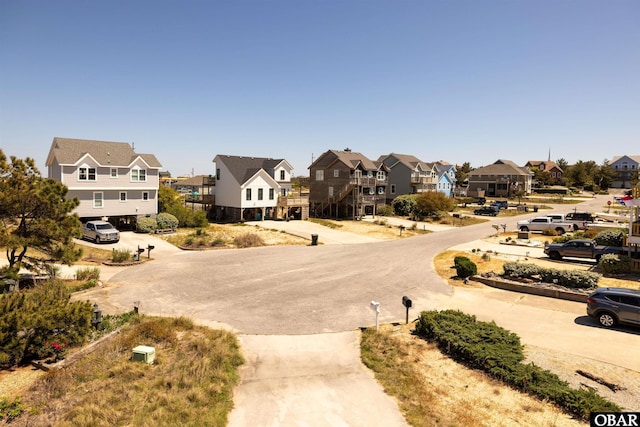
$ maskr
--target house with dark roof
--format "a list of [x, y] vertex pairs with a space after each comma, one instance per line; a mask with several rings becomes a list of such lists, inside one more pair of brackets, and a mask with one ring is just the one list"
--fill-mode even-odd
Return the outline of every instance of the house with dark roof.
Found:
[[499, 159], [493, 164], [475, 169], [468, 174], [468, 184], [467, 195], [474, 197], [512, 197], [521, 192], [526, 195], [531, 193], [532, 181], [533, 173], [526, 167], [521, 167], [509, 160]]
[[381, 156], [377, 160], [388, 168], [388, 185], [386, 195], [386, 200], [388, 204], [396, 197], [400, 195], [419, 193], [427, 191], [437, 191], [438, 175], [438, 170], [435, 163], [429, 163], [419, 160], [416, 156], [404, 154], [393, 153]]
[[615, 174], [615, 177], [611, 187], [618, 188], [631, 188], [633, 181], [637, 181], [640, 168], [640, 155], [624, 155], [622, 156], [616, 156], [611, 160], [610, 165]]
[[159, 172], [162, 166], [154, 155], [136, 153], [132, 145], [122, 142], [100, 141], [54, 137], [46, 162], [48, 177], [64, 184], [69, 189], [68, 198], [78, 197], [80, 204], [75, 211], [81, 219], [85, 220], [102, 218], [111, 221], [116, 225], [145, 216], [156, 216], [158, 209]]
[[563, 175], [563, 171], [555, 162], [550, 160], [544, 161], [529, 160], [524, 166], [533, 170], [534, 169], [547, 172], [549, 173], [554, 183], [559, 184], [562, 180]]
[[365, 215], [375, 215], [378, 206], [385, 204], [388, 181], [388, 169], [384, 163], [372, 161], [362, 154], [346, 149], [342, 151], [329, 150], [318, 157], [309, 167], [310, 172], [309, 183], [309, 198], [311, 213], [318, 217], [356, 218]]
[[215, 217], [217, 221], [237, 221], [285, 218], [308, 219], [308, 199], [299, 194], [294, 194], [291, 177], [293, 168], [285, 159], [278, 159], [222, 155], [217, 155], [213, 160], [216, 168], [215, 209]]

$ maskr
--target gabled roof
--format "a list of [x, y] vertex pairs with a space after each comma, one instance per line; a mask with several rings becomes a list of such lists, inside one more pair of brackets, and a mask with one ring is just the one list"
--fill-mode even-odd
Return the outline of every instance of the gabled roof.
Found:
[[333, 158], [331, 162], [326, 166], [329, 166], [339, 161], [346, 165], [351, 169], [355, 169], [360, 166], [362, 169], [376, 171], [380, 169], [381, 163], [376, 164], [364, 155], [360, 153], [349, 150], [340, 151], [338, 150], [329, 150], [324, 153], [314, 162], [308, 167], [310, 169], [331, 155]]
[[213, 161], [216, 162], [222, 162], [227, 168], [238, 183], [242, 184], [246, 182], [254, 176], [261, 170], [263, 170], [273, 177], [273, 172], [278, 166], [282, 165], [286, 167], [290, 170], [292, 169], [291, 165], [284, 159], [277, 159], [254, 157], [250, 157], [223, 155], [217, 155]]
[[110, 167], [129, 167], [136, 159], [141, 158], [151, 169], [160, 169], [162, 166], [153, 154], [137, 154], [134, 150], [128, 143], [77, 139], [55, 137], [52, 143], [48, 157], [47, 156], [46, 166], [52, 165], [55, 159], [61, 165], [75, 165], [85, 158], [92, 158], [99, 166]]
[[495, 163], [490, 165], [476, 169], [470, 172], [469, 172], [468, 176], [488, 175], [530, 175], [532, 174], [530, 170], [524, 167], [520, 167], [515, 163], [509, 160], [498, 159]]
[[525, 166], [534, 167], [540, 169], [544, 166], [544, 171], [549, 170], [554, 168], [554, 167], [561, 171], [563, 170], [555, 163], [556, 162], [550, 160], [546, 161], [529, 160], [525, 165]]
[[623, 155], [621, 156], [616, 156], [608, 163], [610, 164], [614, 163], [626, 157], [638, 163], [640, 163], [640, 155]]

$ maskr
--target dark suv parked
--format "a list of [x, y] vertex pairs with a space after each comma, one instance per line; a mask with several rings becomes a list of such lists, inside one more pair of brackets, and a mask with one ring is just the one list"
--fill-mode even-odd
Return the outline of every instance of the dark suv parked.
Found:
[[497, 216], [500, 210], [496, 207], [488, 206], [483, 206], [478, 209], [474, 210], [474, 215], [484, 215]]
[[640, 291], [623, 288], [599, 288], [587, 298], [587, 314], [592, 317], [597, 319], [602, 326], [611, 327], [617, 324], [624, 324], [640, 326]]

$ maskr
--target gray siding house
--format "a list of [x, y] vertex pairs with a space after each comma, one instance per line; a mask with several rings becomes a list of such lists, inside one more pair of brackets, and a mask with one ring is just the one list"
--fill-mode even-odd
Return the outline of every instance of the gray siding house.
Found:
[[157, 199], [159, 183], [159, 172], [162, 166], [153, 154], [137, 154], [129, 143], [65, 138], [54, 137], [46, 162], [48, 177], [62, 183], [69, 188], [68, 197], [77, 197], [81, 202], [75, 211], [82, 220], [99, 218], [108, 219], [116, 225], [145, 216], [156, 216], [158, 209]]
[[388, 184], [386, 194], [386, 200], [388, 204], [396, 197], [400, 195], [419, 193], [427, 191], [437, 191], [438, 171], [436, 164], [424, 162], [412, 155], [392, 153], [388, 155], [381, 156], [377, 159], [388, 168]]

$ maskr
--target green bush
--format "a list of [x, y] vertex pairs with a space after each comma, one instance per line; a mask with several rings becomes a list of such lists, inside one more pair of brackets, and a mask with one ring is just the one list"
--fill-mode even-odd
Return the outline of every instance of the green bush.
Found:
[[392, 202], [392, 206], [394, 214], [400, 216], [408, 216], [412, 215], [415, 209], [416, 201], [416, 195], [402, 195], [395, 198]]
[[76, 271], [75, 276], [76, 280], [80, 280], [80, 281], [93, 279], [98, 280], [100, 277], [100, 269], [96, 267], [92, 267], [94, 268], [80, 268]]
[[461, 278], [466, 278], [477, 274], [477, 268], [476, 264], [471, 261], [468, 258], [464, 257], [461, 259], [455, 265], [457, 276]]
[[616, 246], [618, 247], [623, 246], [623, 239], [626, 234], [626, 230], [618, 229], [613, 230], [608, 230], [599, 232], [594, 238], [595, 242], [599, 245], [610, 246]]
[[131, 259], [132, 255], [129, 251], [125, 250], [115, 249], [116, 248], [112, 249], [112, 256], [111, 258], [112, 262], [119, 263], [127, 261]]
[[11, 292], [0, 297], [0, 366], [7, 367], [26, 363], [31, 360], [38, 358], [45, 352], [48, 343], [62, 343], [66, 346], [82, 343], [87, 336], [91, 328], [91, 320], [93, 309], [89, 301], [73, 302], [69, 300], [70, 292], [62, 281], [53, 279], [37, 286], [27, 292]]
[[378, 207], [376, 213], [381, 216], [393, 216], [394, 212], [392, 206], [384, 204]]
[[150, 233], [157, 229], [157, 223], [156, 219], [148, 217], [144, 217], [137, 220], [136, 231], [140, 233]]
[[588, 419], [591, 412], [598, 411], [606, 411], [613, 412], [622, 410], [617, 405], [606, 400], [592, 391], [573, 389], [556, 375], [533, 364], [523, 364], [523, 348], [517, 335], [498, 326], [493, 322], [477, 322], [476, 317], [452, 310], [421, 312], [416, 325], [416, 334], [437, 344], [439, 348], [447, 353], [454, 359], [472, 368], [480, 369], [512, 386], [545, 400], [552, 401], [568, 412], [584, 420]]
[[531, 279], [537, 277], [545, 283], [552, 283], [569, 288], [576, 289], [588, 289], [596, 287], [601, 276], [599, 274], [587, 271], [577, 270], [562, 270], [545, 268], [529, 263], [507, 262], [503, 264], [504, 275], [514, 277]]
[[621, 274], [629, 272], [631, 267], [631, 262], [629, 257], [623, 255], [613, 254], [606, 254], [601, 256], [599, 263], [599, 265], [603, 273], [608, 274]]
[[162, 229], [169, 229], [174, 230], [178, 228], [179, 222], [177, 218], [173, 215], [169, 213], [163, 212], [158, 214], [156, 218], [157, 224], [157, 228]]

